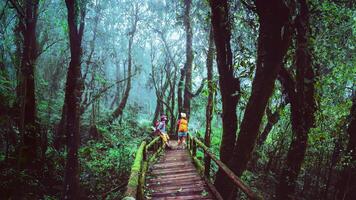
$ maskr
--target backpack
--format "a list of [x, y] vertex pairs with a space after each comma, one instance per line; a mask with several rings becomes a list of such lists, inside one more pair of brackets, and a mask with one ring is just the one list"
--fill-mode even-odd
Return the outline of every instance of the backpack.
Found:
[[161, 121], [156, 120], [154, 123], [154, 127], [157, 128], [160, 122]]
[[182, 118], [181, 120], [180, 118], [178, 130], [180, 132], [187, 132], [188, 130], [188, 121], [187, 120]]

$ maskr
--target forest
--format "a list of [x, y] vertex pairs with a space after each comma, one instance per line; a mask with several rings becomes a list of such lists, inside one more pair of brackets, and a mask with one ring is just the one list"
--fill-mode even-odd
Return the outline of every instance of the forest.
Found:
[[[196, 143], [208, 148], [194, 150], [193, 160], [202, 161], [207, 179], [220, 195], [220, 199], [250, 199], [228, 179], [225, 167], [261, 199], [303, 199], [356, 200], [356, 2], [345, 0], [0, 0], [0, 199], [121, 199], [126, 196], [137, 157], [143, 143], [154, 140], [152, 129], [164, 114], [167, 119], [167, 132], [173, 142], [177, 140], [176, 124], [182, 113], [186, 113], [189, 123], [188, 137], [197, 138]], [[222, 164], [213, 163], [209, 157], [220, 160]], [[145, 199], [153, 199], [146, 194]]]

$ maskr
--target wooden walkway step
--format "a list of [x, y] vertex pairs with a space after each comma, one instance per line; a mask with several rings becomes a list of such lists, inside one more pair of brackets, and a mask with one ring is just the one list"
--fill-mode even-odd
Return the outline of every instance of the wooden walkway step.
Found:
[[197, 200], [204, 199], [209, 200], [215, 199], [209, 188], [202, 177], [198, 173], [189, 154], [187, 150], [173, 149], [175, 150], [166, 150], [157, 163], [150, 167], [149, 171], [146, 178], [146, 199], [163, 200], [169, 200], [173, 199], [180, 200]]

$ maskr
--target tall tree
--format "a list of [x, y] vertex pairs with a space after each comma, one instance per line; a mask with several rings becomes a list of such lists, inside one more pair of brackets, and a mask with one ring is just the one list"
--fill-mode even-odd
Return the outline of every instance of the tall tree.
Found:
[[341, 199], [350, 200], [355, 198], [356, 194], [355, 186], [356, 184], [356, 128], [356, 95], [355, 90], [353, 96], [353, 101], [352, 106], [350, 110], [350, 116], [349, 114], [350, 121], [347, 129], [347, 133], [349, 137], [349, 139], [346, 151], [346, 156], [349, 157], [348, 162], [341, 171], [337, 186], [337, 199]]
[[132, 25], [131, 29], [128, 34], [129, 35], [128, 52], [128, 73], [127, 78], [128, 78], [124, 95], [115, 111], [112, 113], [111, 118], [109, 121], [111, 123], [117, 118], [123, 114], [123, 111], [127, 103], [128, 98], [130, 93], [131, 87], [132, 66], [132, 48], [134, 40], [134, 37], [137, 30], [137, 26], [139, 19], [139, 9], [138, 4], [135, 4], [133, 9], [134, 11]]
[[79, 199], [79, 172], [78, 151], [80, 144], [80, 100], [81, 100], [83, 84], [81, 74], [82, 40], [84, 28], [85, 7], [85, 3], [81, 1], [71, 0], [66, 0], [67, 12], [68, 12], [67, 17], [69, 31], [69, 35], [71, 58], [68, 69], [65, 92], [65, 99], [66, 109], [64, 110], [66, 113], [66, 126], [67, 148], [68, 149], [66, 166], [65, 171], [64, 184], [63, 199]]
[[314, 72], [312, 67], [310, 50], [309, 49], [309, 10], [306, 0], [299, 0], [300, 10], [295, 22], [296, 26], [296, 52], [295, 56], [296, 62], [296, 80], [293, 80], [293, 76], [284, 67], [280, 73], [281, 81], [291, 104], [291, 116], [293, 137], [289, 148], [285, 165], [282, 173], [281, 174], [279, 184], [276, 191], [277, 199], [291, 199], [294, 192], [296, 181], [300, 171], [301, 166], [303, 162], [307, 146], [308, 137], [308, 133], [311, 127], [313, 127], [315, 122], [314, 115], [316, 108], [314, 96]]
[[39, 146], [39, 142], [37, 137], [37, 133], [39, 125], [37, 121], [36, 108], [35, 79], [35, 70], [36, 60], [38, 56], [36, 31], [38, 12], [39, 0], [27, 0], [20, 2], [10, 1], [16, 10], [19, 21], [19, 26], [23, 40], [20, 69], [19, 92], [18, 98], [20, 103], [20, 117], [19, 126], [23, 136], [23, 144], [20, 153], [19, 161], [21, 166], [25, 167], [36, 168], [35, 164], [37, 157], [37, 150]]
[[184, 67], [185, 75], [184, 97], [183, 108], [189, 119], [190, 113], [190, 106], [192, 97], [191, 93], [192, 87], [192, 73], [193, 53], [192, 45], [193, 34], [191, 22], [191, 15], [190, 17], [191, 10], [192, 0], [184, 0], [185, 11], [184, 12], [184, 24], [186, 35], [186, 62]]
[[[236, 107], [239, 100], [240, 87], [240, 83], [239, 79], [234, 77], [234, 70], [232, 62], [232, 55], [230, 42], [231, 38], [231, 27], [229, 13], [229, 5], [227, 0], [220, 1], [210, 0], [211, 12], [211, 20], [217, 56], [217, 64], [219, 76], [219, 82], [222, 101], [222, 114], [223, 130], [220, 151], [220, 158], [222, 162], [227, 163], [231, 157], [231, 151], [233, 150], [236, 137], [237, 125]], [[217, 173], [217, 177], [215, 181], [215, 187], [222, 193], [229, 183], [226, 181], [224, 172], [220, 170]]]
[[[289, 19], [290, 15], [289, 9], [283, 0], [269, 2], [261, 0], [257, 0], [255, 3], [260, 25], [259, 32], [257, 58], [256, 73], [252, 83], [252, 91], [245, 110], [239, 134], [233, 149], [233, 157], [229, 160], [228, 165], [236, 175], [241, 176], [245, 170], [249, 161], [255, 145], [261, 121], [268, 101], [273, 91], [276, 78], [289, 45], [290, 39]], [[233, 188], [231, 184], [226, 184], [226, 187], [220, 189], [220, 193], [227, 199], [233, 197]], [[226, 179], [225, 182], [229, 183]]]
[[[208, 91], [208, 100], [206, 108], [206, 127], [205, 136], [204, 140], [207, 147], [210, 147], [211, 141], [211, 123], [213, 115], [213, 101], [215, 90], [214, 92], [213, 75], [213, 69], [214, 49], [214, 43], [213, 32], [212, 28], [210, 28], [209, 35], [209, 44], [207, 56], [207, 60], [206, 64], [207, 70]], [[209, 176], [210, 168], [210, 164], [211, 160], [209, 156], [205, 155], [204, 158], [205, 158], [204, 163], [205, 161], [205, 174], [208, 178]]]

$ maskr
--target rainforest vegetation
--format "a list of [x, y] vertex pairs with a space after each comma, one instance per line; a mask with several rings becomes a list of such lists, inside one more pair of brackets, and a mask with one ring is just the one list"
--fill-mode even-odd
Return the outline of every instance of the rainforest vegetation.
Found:
[[[189, 133], [200, 139], [235, 174], [255, 192], [265, 199], [356, 199], [356, 14], [355, 1], [340, 0], [0, 0], [0, 199], [122, 199], [136, 152], [142, 141], [152, 141], [152, 127], [163, 113], [168, 117], [167, 130], [173, 140], [176, 135], [175, 125], [181, 112], [187, 113], [189, 120]], [[222, 170], [216, 164], [211, 163], [212, 182], [224, 199], [245, 199], [234, 187]], [[197, 157], [203, 161], [204, 154], [198, 150]]]

